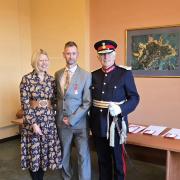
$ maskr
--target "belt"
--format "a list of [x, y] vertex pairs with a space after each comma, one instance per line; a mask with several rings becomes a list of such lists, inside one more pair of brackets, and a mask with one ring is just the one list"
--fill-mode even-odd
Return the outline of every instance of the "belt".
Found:
[[[111, 139], [109, 141], [109, 145], [112, 147], [114, 147], [115, 130], [115, 128], [116, 126], [118, 133], [120, 137], [120, 144], [122, 144], [121, 141], [121, 137], [122, 129], [121, 131], [117, 121], [118, 119], [119, 118], [115, 116], [114, 118], [113, 116], [113, 120], [110, 126], [109, 122], [110, 124], [109, 119], [109, 108], [108, 110], [110, 103], [113, 101], [105, 101], [93, 100], [93, 106], [96, 107], [100, 108], [104, 108], [108, 109], [107, 116], [107, 130], [106, 135], [107, 139]], [[126, 100], [123, 100], [119, 102], [112, 102], [115, 103], [116, 105], [120, 105], [126, 102]], [[122, 121], [124, 124], [124, 117], [122, 117]], [[127, 137], [125, 133], [125, 138]]]
[[52, 105], [50, 100], [44, 99], [42, 100], [30, 100], [30, 105], [32, 108], [36, 108], [36, 107], [40, 108], [44, 108], [49, 107], [47, 108], [52, 108]]
[[[112, 101], [105, 101], [93, 100], [93, 105], [94, 107], [103, 108], [108, 108], [110, 104]], [[118, 105], [120, 105], [124, 103], [125, 101], [124, 99], [123, 101], [117, 102], [112, 102]]]

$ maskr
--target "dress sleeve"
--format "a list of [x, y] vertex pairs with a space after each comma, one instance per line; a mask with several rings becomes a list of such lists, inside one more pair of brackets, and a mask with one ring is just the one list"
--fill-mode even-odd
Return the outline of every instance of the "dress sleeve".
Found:
[[23, 111], [23, 122], [26, 123], [30, 124], [31, 125], [35, 123], [36, 123], [35, 112], [33, 108], [31, 108], [30, 103], [30, 86], [28, 78], [24, 76], [22, 79], [21, 83], [20, 84], [20, 93], [21, 107]]

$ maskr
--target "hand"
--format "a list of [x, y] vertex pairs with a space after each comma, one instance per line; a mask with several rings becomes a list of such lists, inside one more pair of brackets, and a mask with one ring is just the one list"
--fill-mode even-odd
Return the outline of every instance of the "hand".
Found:
[[116, 116], [121, 113], [121, 109], [119, 105], [118, 105], [113, 102], [112, 101], [109, 105], [109, 111], [112, 117], [113, 115], [113, 117]]
[[64, 123], [68, 126], [70, 126], [70, 123], [68, 117], [64, 117], [63, 120]]
[[32, 125], [33, 129], [33, 132], [36, 134], [43, 135], [41, 130], [39, 126], [35, 123], [35, 124]]

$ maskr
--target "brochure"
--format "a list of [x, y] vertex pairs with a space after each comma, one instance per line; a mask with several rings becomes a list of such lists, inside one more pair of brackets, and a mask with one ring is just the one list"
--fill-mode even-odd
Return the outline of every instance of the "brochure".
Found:
[[180, 139], [180, 129], [173, 128], [169, 130], [169, 131], [162, 135], [163, 137], [167, 138]]
[[163, 126], [151, 125], [149, 126], [142, 131], [143, 134], [152, 135], [157, 136], [167, 128]]
[[147, 127], [145, 126], [143, 126], [135, 124], [130, 124], [129, 127], [129, 133], [135, 133], [133, 134], [138, 133]]

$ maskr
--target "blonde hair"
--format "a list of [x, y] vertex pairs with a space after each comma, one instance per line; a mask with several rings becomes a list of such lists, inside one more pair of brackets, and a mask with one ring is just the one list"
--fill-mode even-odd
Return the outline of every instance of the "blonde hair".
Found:
[[39, 58], [41, 54], [46, 55], [48, 58], [48, 55], [46, 51], [42, 49], [38, 49], [34, 51], [31, 58], [31, 65], [33, 69], [38, 70], [37, 65], [38, 60], [39, 62]]

